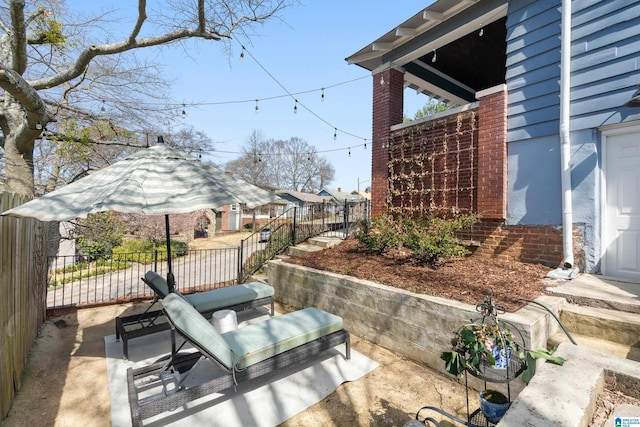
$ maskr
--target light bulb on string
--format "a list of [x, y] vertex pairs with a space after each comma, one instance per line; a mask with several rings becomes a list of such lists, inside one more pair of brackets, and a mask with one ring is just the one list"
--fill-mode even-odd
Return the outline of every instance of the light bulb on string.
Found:
[[255, 113], [257, 114], [259, 110], [259, 108], [258, 104], [259, 100], [257, 98], [255, 101], [256, 105], [255, 103]]
[[435, 63], [437, 59], [435, 58], [437, 58], [437, 54], [435, 48], [433, 52], [432, 63]]
[[297, 113], [298, 108], [297, 107], [297, 103], [298, 103], [296, 99], [295, 101], [294, 108], [293, 112], [294, 110], [294, 114]]
[[351, 151], [349, 146], [348, 149], [348, 157], [351, 157]]
[[334, 132], [333, 139], [336, 140], [337, 138], [337, 128], [334, 128]]
[[364, 143], [364, 148], [366, 151], [367, 147], [367, 143], [365, 138]]
[[246, 47], [242, 46], [242, 50], [240, 56], [240, 58], [239, 58], [241, 62], [244, 60], [244, 54], [245, 48]]
[[182, 109], [182, 118], [186, 118], [185, 104], [182, 104], [183, 108]]
[[483, 28], [481, 28], [479, 32], [479, 36], [482, 37], [483, 35]]
[[103, 99], [102, 102], [101, 112], [105, 112], [105, 102]]
[[324, 88], [320, 89], [322, 90], [321, 97], [321, 101], [322, 103], [325, 99]]

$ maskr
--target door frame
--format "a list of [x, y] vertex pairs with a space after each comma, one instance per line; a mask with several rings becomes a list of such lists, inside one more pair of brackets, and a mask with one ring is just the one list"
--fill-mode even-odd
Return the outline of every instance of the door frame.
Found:
[[607, 140], [609, 137], [627, 134], [636, 134], [640, 135], [640, 121], [633, 121], [635, 122], [624, 123], [600, 128], [601, 134], [601, 161], [602, 161], [600, 178], [601, 182], [600, 197], [600, 210], [601, 214], [600, 229], [600, 270], [603, 275], [608, 275], [605, 255], [606, 255], [607, 217], [606, 203], [607, 199], [607, 170], [608, 164], [607, 151], [608, 147]]

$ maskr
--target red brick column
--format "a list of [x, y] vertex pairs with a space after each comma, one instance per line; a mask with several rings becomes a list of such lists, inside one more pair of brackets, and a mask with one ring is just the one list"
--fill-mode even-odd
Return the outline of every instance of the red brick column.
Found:
[[389, 69], [373, 76], [373, 121], [372, 144], [372, 176], [371, 180], [372, 196], [372, 205], [371, 212], [373, 217], [387, 212], [388, 181], [388, 144], [391, 125], [402, 123], [403, 113], [403, 101], [404, 79], [403, 73], [393, 69]]
[[504, 220], [506, 216], [507, 182], [507, 151], [506, 144], [507, 122], [507, 92], [505, 84], [479, 92], [478, 91], [479, 107], [478, 161], [478, 176], [477, 209], [482, 218], [489, 219]]

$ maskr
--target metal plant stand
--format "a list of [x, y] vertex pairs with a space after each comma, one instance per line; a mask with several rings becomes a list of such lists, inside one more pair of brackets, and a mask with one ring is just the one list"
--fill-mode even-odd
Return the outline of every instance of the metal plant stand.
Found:
[[[423, 406], [416, 414], [416, 418], [403, 426], [406, 427], [417, 427], [426, 425], [440, 427], [440, 423], [434, 418], [434, 412], [450, 419], [455, 422], [468, 427], [486, 427], [495, 426], [495, 424], [489, 421], [480, 408], [471, 411], [469, 400], [469, 396], [468, 373], [484, 381], [484, 389], [488, 383], [502, 383], [507, 385], [507, 399], [511, 402], [510, 387], [509, 383], [515, 379], [523, 372], [526, 367], [524, 363], [517, 355], [513, 355], [513, 357], [509, 357], [506, 368], [496, 368], [486, 363], [480, 367], [480, 374], [464, 371], [467, 411], [467, 419], [466, 421], [447, 412], [435, 406]], [[476, 305], [476, 310], [480, 312], [482, 316], [475, 321], [481, 323], [488, 322], [492, 322], [500, 328], [497, 316], [504, 313], [505, 309], [500, 305], [493, 304], [491, 295], [488, 295], [484, 301]], [[519, 331], [521, 344], [524, 344], [524, 339]], [[508, 322], [500, 321], [503, 324], [510, 325]], [[515, 327], [512, 328], [517, 331]]]

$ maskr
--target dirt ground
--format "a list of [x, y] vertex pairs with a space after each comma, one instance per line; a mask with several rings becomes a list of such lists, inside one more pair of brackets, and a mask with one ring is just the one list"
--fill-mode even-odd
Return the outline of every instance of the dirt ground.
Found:
[[[20, 389], [3, 427], [32, 426], [111, 426], [110, 394], [106, 373], [104, 336], [114, 334], [114, 317], [141, 310], [145, 304], [131, 305], [126, 304], [82, 310], [49, 320], [44, 326], [31, 351]], [[451, 377], [445, 377], [358, 337], [352, 336], [353, 348], [378, 362], [380, 366], [368, 375], [354, 382], [344, 384], [324, 400], [284, 423], [284, 427], [305, 426], [378, 426], [383, 427], [404, 426], [423, 405], [437, 406], [462, 418], [466, 418], [466, 401], [464, 387]], [[511, 311], [523, 304], [518, 298], [535, 298], [543, 292], [545, 286], [540, 280], [549, 269], [545, 267], [476, 258], [457, 260], [433, 270], [413, 265], [397, 257], [366, 257], [353, 241], [348, 240], [333, 249], [289, 259], [293, 262], [369, 279], [388, 285], [450, 298], [473, 304], [482, 300], [487, 289], [492, 289], [495, 300]], [[193, 248], [235, 246], [244, 233], [194, 241]], [[471, 407], [477, 406], [477, 396], [470, 393]], [[455, 425], [445, 420], [441, 425], [450, 427]], [[287, 311], [283, 306], [278, 311]]]
[[[111, 426], [110, 392], [107, 380], [104, 341], [104, 336], [114, 334], [114, 318], [124, 313], [130, 314], [141, 309], [145, 304], [135, 306], [121, 305], [80, 310], [74, 313], [50, 319], [44, 326], [32, 349], [22, 381], [22, 386], [15, 399], [9, 415], [2, 423], [3, 427], [57, 426], [61, 427], [90, 426]], [[284, 423], [283, 427], [314, 426], [374, 426], [385, 427], [404, 426], [423, 405], [435, 405], [460, 417], [466, 417], [466, 403], [464, 389], [456, 380], [437, 374], [425, 367], [407, 360], [369, 342], [352, 335], [352, 348], [378, 362], [380, 366], [366, 376], [354, 382], [346, 383], [322, 401]], [[477, 397], [472, 394], [472, 404], [477, 405]], [[287, 311], [284, 307], [277, 306], [279, 312]], [[454, 426], [445, 422], [443, 426]]]

